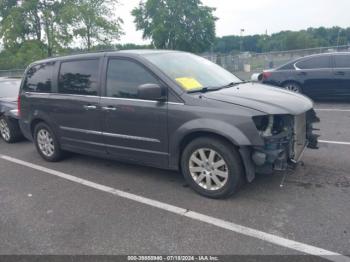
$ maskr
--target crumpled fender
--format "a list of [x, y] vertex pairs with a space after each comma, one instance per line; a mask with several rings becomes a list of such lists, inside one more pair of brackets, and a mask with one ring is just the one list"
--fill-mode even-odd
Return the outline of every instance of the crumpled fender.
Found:
[[239, 129], [235, 126], [229, 124], [229, 123], [218, 120], [208, 119], [196, 119], [183, 124], [174, 134], [170, 135], [171, 139], [169, 142], [170, 164], [170, 168], [178, 168], [178, 166], [180, 155], [180, 145], [184, 138], [192, 133], [199, 132], [206, 132], [218, 135], [224, 137], [232, 143], [237, 146], [249, 146], [253, 144], [248, 137]]

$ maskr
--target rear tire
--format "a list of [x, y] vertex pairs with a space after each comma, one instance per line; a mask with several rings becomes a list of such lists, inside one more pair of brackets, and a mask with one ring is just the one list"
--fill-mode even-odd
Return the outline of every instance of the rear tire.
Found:
[[237, 192], [244, 180], [244, 169], [238, 151], [224, 140], [212, 137], [200, 137], [189, 143], [184, 150], [181, 157], [181, 166], [182, 172], [186, 180], [193, 190], [202, 195], [211, 198], [226, 198]]
[[63, 155], [59, 142], [56, 136], [52, 130], [46, 123], [42, 122], [38, 124], [37, 124], [34, 129], [34, 142], [37, 150], [41, 157], [47, 161], [52, 162], [56, 162], [62, 159]]
[[14, 143], [19, 141], [24, 138], [23, 137], [17, 120], [9, 118], [3, 115], [3, 116], [0, 117], [0, 135], [3, 140], [7, 143]]
[[298, 83], [294, 82], [288, 82], [284, 84], [283, 87], [285, 89], [292, 92], [298, 93], [302, 93], [302, 91], [301, 87]]

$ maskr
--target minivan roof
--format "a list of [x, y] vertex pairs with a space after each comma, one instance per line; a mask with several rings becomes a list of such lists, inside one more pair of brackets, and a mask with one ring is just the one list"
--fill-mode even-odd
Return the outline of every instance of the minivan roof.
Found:
[[57, 61], [59, 61], [74, 58], [79, 59], [83, 58], [102, 57], [108, 55], [119, 54], [135, 56], [141, 56], [149, 54], [156, 54], [167, 53], [182, 52], [180, 51], [168, 50], [146, 49], [137, 49], [133, 50], [129, 50], [109, 51], [99, 51], [86, 53], [74, 54], [62, 56], [52, 57], [41, 60], [36, 61], [31, 64], [31, 65], [50, 62]]

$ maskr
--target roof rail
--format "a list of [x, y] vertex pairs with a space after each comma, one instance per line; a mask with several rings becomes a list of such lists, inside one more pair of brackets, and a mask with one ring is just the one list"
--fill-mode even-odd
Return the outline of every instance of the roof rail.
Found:
[[98, 53], [111, 52], [116, 51], [120, 51], [120, 49], [116, 49], [117, 48], [113, 49], [105, 49], [97, 50], [77, 51], [73, 51], [63, 55], [53, 55], [51, 56], [46, 58], [46, 59], [55, 58], [63, 57], [73, 55], [90, 54]]

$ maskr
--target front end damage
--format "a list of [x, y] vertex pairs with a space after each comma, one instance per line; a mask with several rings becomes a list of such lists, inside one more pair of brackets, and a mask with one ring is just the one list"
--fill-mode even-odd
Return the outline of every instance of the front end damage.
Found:
[[[314, 134], [313, 122], [319, 122], [319, 118], [316, 115], [315, 111], [313, 109], [298, 115], [272, 115], [256, 116], [252, 118], [258, 130], [259, 134], [264, 142], [262, 146], [255, 146], [251, 148], [250, 153], [251, 160], [254, 165], [254, 173], [270, 173], [275, 170], [282, 171], [295, 167], [297, 163], [301, 160], [303, 154], [306, 148], [317, 149], [317, 141], [318, 135]], [[247, 175], [249, 181], [251, 176]]]

